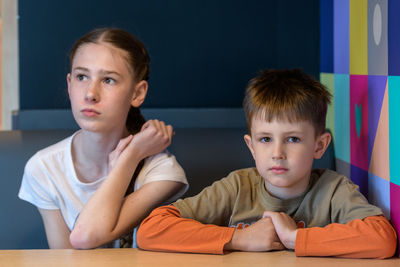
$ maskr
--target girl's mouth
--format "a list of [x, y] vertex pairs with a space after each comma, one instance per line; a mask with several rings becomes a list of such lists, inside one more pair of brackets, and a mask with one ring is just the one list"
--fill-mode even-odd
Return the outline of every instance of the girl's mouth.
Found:
[[83, 109], [81, 110], [82, 114], [83, 114], [87, 117], [94, 117], [100, 115], [101, 113], [93, 109]]

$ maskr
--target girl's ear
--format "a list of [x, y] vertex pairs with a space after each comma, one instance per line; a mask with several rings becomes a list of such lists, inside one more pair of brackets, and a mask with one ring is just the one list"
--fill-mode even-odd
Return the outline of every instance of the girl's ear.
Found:
[[245, 136], [244, 134], [244, 139], [246, 144], [250, 151], [252, 155], [254, 160], [255, 160], [255, 154], [254, 149], [252, 144], [252, 140], [250, 135], [246, 134]]
[[131, 102], [131, 105], [134, 107], [139, 107], [144, 101], [147, 94], [148, 89], [148, 85], [147, 81], [143, 80], [136, 84]]
[[66, 78], [67, 80], [68, 94], [70, 97], [70, 89], [71, 79], [71, 75], [72, 74], [68, 73]]
[[319, 159], [321, 158], [328, 147], [331, 141], [331, 135], [329, 132], [325, 132], [317, 137], [315, 150], [314, 153], [314, 157], [315, 159]]

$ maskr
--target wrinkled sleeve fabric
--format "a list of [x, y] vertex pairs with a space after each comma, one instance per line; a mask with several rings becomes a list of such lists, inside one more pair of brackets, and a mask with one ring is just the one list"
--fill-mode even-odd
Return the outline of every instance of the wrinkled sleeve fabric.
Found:
[[230, 241], [233, 235], [234, 228], [220, 226], [209, 224], [204, 224], [195, 220], [181, 217], [179, 210], [175, 207], [171, 205], [157, 208], [144, 220], [139, 228], [137, 238], [138, 246], [143, 249], [147, 250], [171, 252], [185, 252], [200, 253], [223, 254], [224, 245]]
[[211, 185], [205, 188], [197, 195], [176, 201], [173, 205], [179, 210], [181, 217], [195, 220], [205, 224], [212, 224], [220, 226], [228, 226], [231, 217], [238, 191], [238, 185], [240, 181], [240, 176], [235, 173], [231, 173], [228, 177], [222, 179], [215, 182]]
[[42, 165], [36, 154], [26, 164], [21, 185], [18, 196], [21, 199], [29, 202], [39, 208], [44, 209], [55, 210], [59, 208], [55, 202], [54, 197], [55, 193], [51, 193], [56, 191], [53, 185], [51, 180], [51, 176], [45, 172], [45, 168], [40, 165]]
[[351, 258], [385, 258], [392, 257], [396, 250], [397, 236], [395, 230], [384, 216], [370, 216], [363, 219], [356, 219], [344, 224], [335, 223], [322, 227], [315, 227], [299, 229], [297, 234], [295, 248], [296, 256], [333, 256]]
[[334, 192], [330, 201], [331, 222], [335, 222], [339, 223], [346, 224], [351, 221], [357, 219], [363, 219], [370, 216], [375, 216], [382, 215], [381, 209], [369, 203], [365, 197], [359, 190], [358, 185], [354, 184], [350, 179], [346, 178], [347, 179], [341, 179], [339, 184], [335, 188]]
[[158, 181], [171, 181], [178, 182], [184, 184], [181, 190], [164, 202], [164, 205], [170, 204], [171, 202], [175, 201], [183, 195], [187, 190], [189, 186], [185, 173], [183, 169], [176, 160], [175, 156], [168, 152], [169, 151], [165, 151], [149, 157], [145, 159], [144, 165], [141, 171], [135, 181], [135, 190], [137, 190], [145, 184]]

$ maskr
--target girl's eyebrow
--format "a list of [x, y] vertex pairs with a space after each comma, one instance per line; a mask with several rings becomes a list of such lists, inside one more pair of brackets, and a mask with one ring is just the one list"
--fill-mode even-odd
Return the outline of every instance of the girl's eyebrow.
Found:
[[100, 70], [100, 72], [99, 70], [100, 74], [104, 75], [108, 75], [113, 74], [119, 76], [121, 76], [118, 72], [114, 71]]
[[[121, 77], [121, 75], [117, 72], [115, 71], [101, 70], [98, 72], [102, 75], [109, 75], [113, 74]], [[74, 71], [78, 71], [89, 72], [89, 69], [84, 67], [80, 67], [78, 66], [73, 69]]]
[[87, 68], [81, 67], [77, 67], [73, 68], [74, 72], [75, 70], [88, 72], [89, 70]]

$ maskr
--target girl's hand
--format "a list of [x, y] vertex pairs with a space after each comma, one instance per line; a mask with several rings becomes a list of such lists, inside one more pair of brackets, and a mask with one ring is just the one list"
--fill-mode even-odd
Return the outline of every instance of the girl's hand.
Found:
[[173, 129], [171, 125], [165, 125], [165, 123], [161, 121], [155, 120], [149, 120], [142, 126], [141, 131], [133, 136], [131, 135], [125, 138], [120, 140], [115, 150], [112, 151], [109, 155], [109, 171], [111, 171], [115, 166], [117, 162], [120, 157], [128, 158], [133, 155], [137, 156], [140, 160], [149, 156], [154, 155], [166, 149], [171, 143], [172, 138], [173, 134]]
[[134, 136], [130, 135], [129, 136], [120, 140], [116, 148], [109, 154], [108, 159], [108, 168], [109, 172], [113, 169], [120, 155], [130, 143]]
[[161, 121], [155, 120], [148, 120], [142, 127], [141, 131], [134, 135], [132, 140], [131, 140], [125, 151], [133, 150], [136, 156], [137, 156], [141, 159], [145, 158], [149, 156], [154, 155], [166, 149], [171, 143], [172, 138], [173, 134], [173, 129], [171, 125], [165, 125], [165, 123]]
[[172, 138], [173, 134], [173, 129], [171, 125], [166, 125], [163, 121], [153, 120], [148, 120], [142, 127], [141, 131], [134, 136], [132, 142], [131, 140], [131, 145], [135, 147], [135, 152], [139, 154], [142, 159], [147, 157], [161, 152], [167, 148], [171, 143]]

